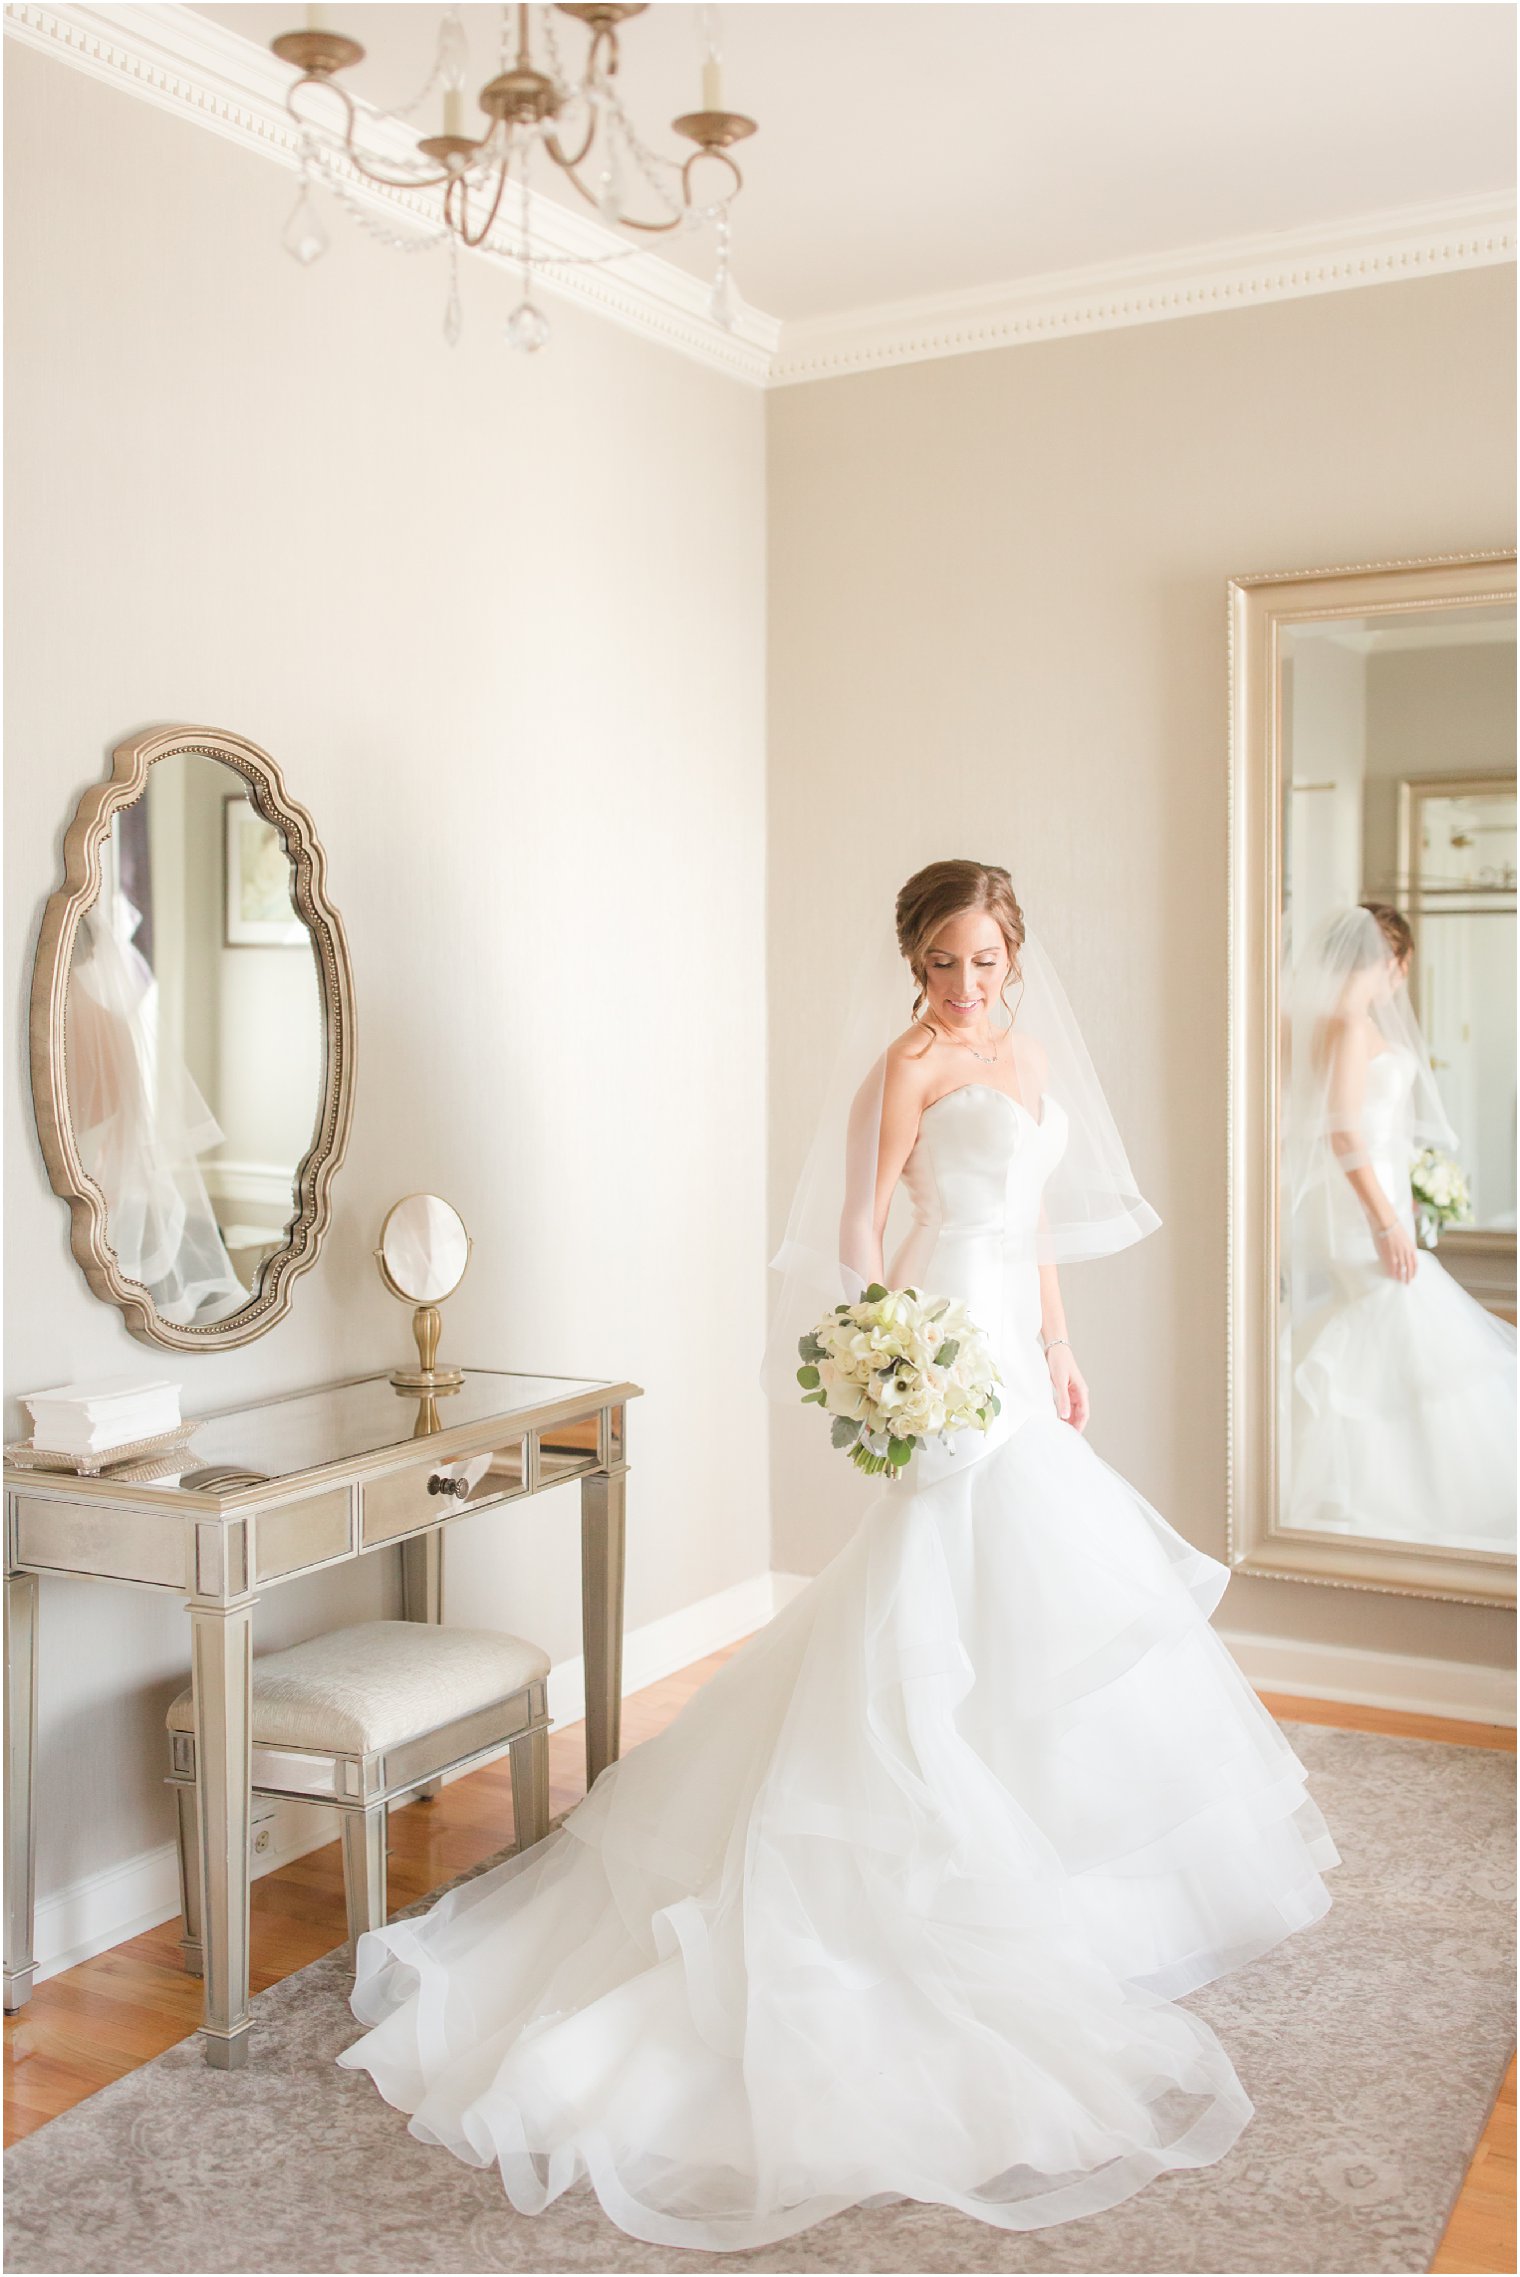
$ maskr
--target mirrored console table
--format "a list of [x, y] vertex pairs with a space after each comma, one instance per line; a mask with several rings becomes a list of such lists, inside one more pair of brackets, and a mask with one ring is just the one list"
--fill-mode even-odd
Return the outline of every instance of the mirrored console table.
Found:
[[6, 1832], [5, 2009], [21, 2007], [33, 1989], [34, 1786], [38, 1576], [52, 1572], [139, 1586], [183, 1597], [189, 1612], [205, 1926], [203, 2039], [209, 2062], [230, 2069], [246, 2060], [249, 2033], [250, 1701], [253, 1608], [265, 1589], [394, 1544], [401, 1549], [406, 1617], [440, 1618], [442, 1531], [453, 1519], [484, 1508], [504, 1509], [563, 1481], [579, 1479], [587, 1787], [619, 1752], [625, 1537], [626, 1402], [641, 1394], [637, 1384], [471, 1370], [449, 1395], [399, 1393], [382, 1373], [201, 1418], [186, 1445], [101, 1478], [6, 1465]]

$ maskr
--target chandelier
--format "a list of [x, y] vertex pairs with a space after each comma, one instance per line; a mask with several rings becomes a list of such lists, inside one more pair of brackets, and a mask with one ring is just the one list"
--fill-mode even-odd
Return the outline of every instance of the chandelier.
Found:
[[[338, 76], [363, 61], [363, 46], [332, 28], [325, 9], [307, 8], [305, 27], [273, 39], [273, 52], [297, 69], [286, 103], [298, 133], [300, 188], [282, 242], [303, 266], [321, 257], [329, 242], [313, 192], [319, 183], [370, 233], [400, 252], [446, 251], [450, 271], [443, 331], [451, 346], [461, 335], [458, 252], [491, 243], [521, 274], [523, 297], [507, 319], [506, 338], [520, 352], [537, 351], [549, 337], [549, 322], [532, 297], [535, 277], [625, 260], [642, 239], [679, 231], [711, 232], [716, 246], [708, 313], [727, 330], [737, 319], [729, 268], [730, 204], [744, 183], [730, 147], [756, 131], [756, 121], [723, 107], [722, 67], [711, 6], [704, 8], [700, 107], [673, 119], [671, 130], [693, 146], [684, 157], [665, 157], [642, 141], [618, 93], [619, 27], [646, 7], [593, 0], [588, 5], [503, 6], [498, 72], [477, 93], [483, 132], [466, 132], [467, 39], [459, 8], [445, 9], [432, 68], [418, 93], [393, 111], [361, 113]], [[530, 169], [551, 162], [610, 228], [638, 234], [613, 252], [574, 254], [545, 249], [534, 241]], [[367, 183], [396, 193], [438, 192], [436, 223], [420, 231], [391, 231], [354, 190], [349, 169]], [[383, 157], [363, 147], [364, 137], [413, 120], [436, 96], [441, 131], [422, 137], [411, 150]], [[579, 74], [564, 64], [555, 19], [572, 18], [590, 35]], [[540, 20], [541, 61], [533, 53], [535, 13]]]

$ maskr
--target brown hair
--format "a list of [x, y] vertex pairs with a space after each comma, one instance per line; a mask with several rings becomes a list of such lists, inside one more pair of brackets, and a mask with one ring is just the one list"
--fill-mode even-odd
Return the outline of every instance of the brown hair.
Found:
[[1390, 905], [1369, 901], [1361, 905], [1377, 922], [1388, 950], [1403, 965], [1412, 955], [1414, 947], [1413, 930], [1403, 912]]
[[952, 918], [971, 911], [985, 911], [995, 919], [1003, 935], [1011, 965], [1003, 987], [1019, 976], [1019, 952], [1025, 937], [1025, 922], [1007, 869], [964, 859], [947, 859], [932, 863], [914, 874], [901, 889], [896, 900], [896, 933], [900, 951], [911, 967], [917, 990], [911, 1016], [916, 1022], [926, 999], [926, 955], [936, 934]]

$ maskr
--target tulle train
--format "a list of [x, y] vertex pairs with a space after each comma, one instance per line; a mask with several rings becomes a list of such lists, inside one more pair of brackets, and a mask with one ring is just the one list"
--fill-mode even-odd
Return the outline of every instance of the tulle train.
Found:
[[619, 2227], [653, 2244], [723, 2250], [776, 2242], [849, 2205], [921, 2198], [1012, 2230], [1040, 2227], [1112, 2206], [1164, 2171], [1218, 2160], [1252, 2115], [1246, 2094], [1212, 2031], [1172, 2002], [1322, 1914], [1335, 1850], [1293, 1753], [1207, 1624], [1226, 1579], [1064, 1424], [1037, 1416], [994, 1452], [933, 1484], [885, 1488], [833, 1563], [712, 1677], [666, 1730], [608, 1769], [554, 1837], [446, 1896], [428, 1915], [363, 1937], [353, 2007], [370, 2029], [339, 2060], [366, 2070], [419, 2136], [476, 2165], [496, 2161], [513, 2205], [537, 2213], [584, 2174]]

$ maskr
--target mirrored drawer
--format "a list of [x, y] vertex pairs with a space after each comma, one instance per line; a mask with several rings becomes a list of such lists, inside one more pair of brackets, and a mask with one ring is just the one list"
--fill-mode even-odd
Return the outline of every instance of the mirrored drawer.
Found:
[[524, 1442], [519, 1439], [492, 1453], [440, 1462], [436, 1457], [412, 1464], [362, 1488], [361, 1543], [365, 1549], [415, 1533], [462, 1510], [495, 1503], [529, 1491], [528, 1456]]

